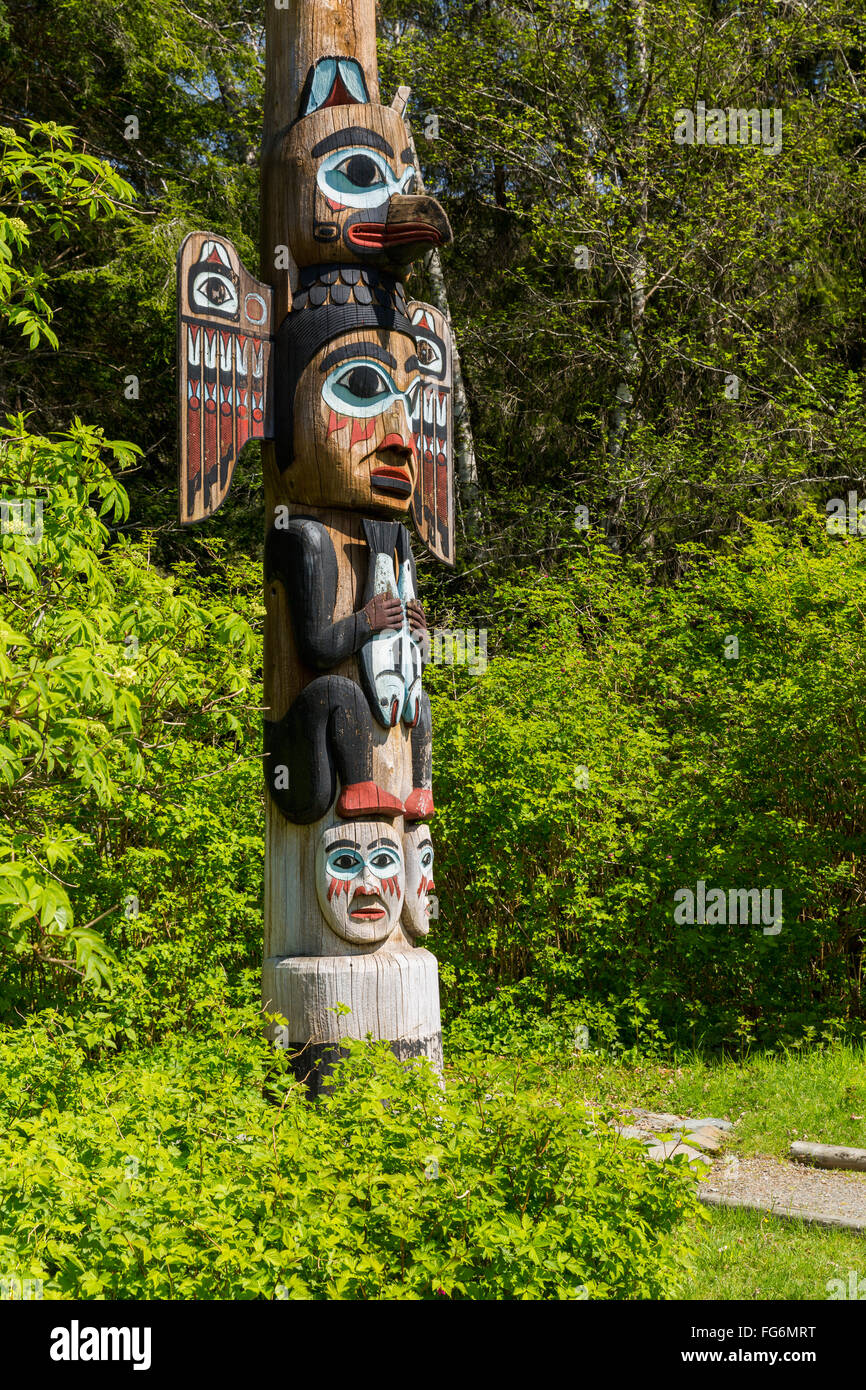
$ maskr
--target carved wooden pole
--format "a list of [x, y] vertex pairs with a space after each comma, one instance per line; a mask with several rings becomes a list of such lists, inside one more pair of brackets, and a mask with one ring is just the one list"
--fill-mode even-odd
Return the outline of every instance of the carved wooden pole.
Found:
[[425, 948], [433, 854], [429, 825], [433, 813], [430, 705], [421, 683], [428, 645], [406, 520], [434, 556], [454, 563], [451, 342], [446, 318], [433, 306], [407, 301], [400, 278], [411, 261], [451, 239], [447, 219], [436, 201], [415, 191], [411, 142], [402, 116], [408, 92], [402, 87], [390, 107], [379, 104], [374, 0], [294, 0], [282, 10], [268, 4], [265, 118], [262, 153], [261, 283], [248, 276], [230, 243], [215, 234], [193, 233], [179, 255], [181, 521], [210, 516], [227, 492], [237, 454], [250, 437], [263, 439], [266, 517], [265, 580], [265, 776], [267, 785], [263, 1004], [287, 1021], [273, 1036], [297, 1055], [296, 1069], [316, 1089], [341, 1036], [385, 1038], [400, 1057], [424, 1056], [441, 1066], [437, 962]]

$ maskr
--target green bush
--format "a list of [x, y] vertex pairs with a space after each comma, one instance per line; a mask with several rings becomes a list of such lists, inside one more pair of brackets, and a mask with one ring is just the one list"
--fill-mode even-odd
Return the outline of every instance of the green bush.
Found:
[[[861, 970], [866, 898], [866, 679], [861, 652], [866, 585], [866, 547], [828, 535], [822, 516], [807, 514], [787, 525], [756, 525], [721, 554], [695, 553], [677, 584], [659, 584], [646, 564], [620, 559], [593, 541], [564, 576], [526, 575], [497, 590], [489, 606], [499, 615], [489, 640], [494, 654], [483, 676], [459, 666], [430, 672], [436, 733], [437, 881], [442, 913], [433, 937], [453, 1009], [474, 1009], [517, 985], [517, 1006], [549, 1013], [557, 999], [622, 1009], [625, 1040], [635, 1042], [650, 1016], [681, 1041], [728, 1045], [747, 1035], [770, 1042], [842, 1019], [851, 1034], [862, 1030]], [[784, 920], [780, 934], [764, 935], [760, 925], [676, 925], [674, 893], [701, 880], [719, 888], [781, 888]], [[739, 639], [739, 657], [725, 656], [731, 635]]]
[[152, 959], [168, 1019], [186, 973], [182, 945], [161, 975], [157, 964], [181, 923], [194, 933], [204, 913], [196, 971], [210, 969], [228, 932], [244, 965], [250, 963], [236, 932], [248, 902], [259, 900], [261, 795], [254, 667], [257, 637], [236, 609], [256, 615], [256, 600], [239, 601], [240, 569], [209, 548], [213, 577], [193, 579], [191, 563], [162, 573], [148, 543], [111, 533], [106, 522], [126, 519], [129, 502], [108, 463], [130, 465], [137, 451], [79, 423], [56, 439], [31, 434], [20, 417], [0, 432], [3, 490], [32, 520], [41, 507], [40, 524], [6, 526], [0, 540], [0, 708], [4, 721], [0, 755], [0, 1007], [8, 1009], [80, 996], [79, 980], [98, 989], [131, 964], [137, 977]]
[[8, 1279], [42, 1279], [45, 1298], [486, 1299], [664, 1298], [676, 1295], [691, 1250], [686, 1219], [697, 1210], [692, 1177], [680, 1166], [648, 1164], [637, 1145], [620, 1140], [588, 1111], [569, 1076], [531, 1064], [511, 1069], [468, 1055], [442, 1088], [425, 1063], [401, 1067], [383, 1047], [357, 1043], [337, 1072], [332, 1095], [313, 1105], [260, 1039], [257, 1011], [248, 1008], [212, 1020], [211, 1035], [143, 1053], [130, 1050], [107, 1065], [87, 1062], [78, 1037], [49, 1015], [0, 1040], [0, 1198], [4, 1210], [0, 1270]]

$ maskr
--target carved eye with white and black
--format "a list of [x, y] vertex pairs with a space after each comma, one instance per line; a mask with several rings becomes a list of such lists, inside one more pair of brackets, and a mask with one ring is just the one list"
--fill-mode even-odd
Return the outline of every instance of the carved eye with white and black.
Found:
[[375, 361], [360, 357], [340, 364], [329, 373], [322, 387], [322, 400], [338, 414], [358, 419], [368, 419], [383, 414], [391, 405], [401, 402], [409, 423], [417, 407], [422, 380], [416, 373], [405, 391], [401, 391], [386, 368]]
[[421, 870], [424, 876], [429, 878], [432, 874], [432, 870], [434, 859], [434, 852], [431, 846], [427, 846], [422, 852], [420, 856], [420, 864]]
[[444, 364], [444, 355], [441, 347], [434, 339], [426, 337], [419, 337], [417, 341], [416, 354], [423, 370], [429, 374], [441, 374]]
[[327, 860], [327, 871], [331, 877], [349, 881], [363, 871], [364, 865], [364, 859], [359, 850], [340, 848], [329, 853]]
[[378, 163], [367, 154], [357, 153], [345, 158], [329, 172], [329, 184], [335, 191], [355, 193], [364, 191], [384, 189], [387, 181]]
[[382, 879], [393, 877], [398, 874], [401, 866], [400, 856], [397, 850], [387, 847], [381, 847], [373, 852], [368, 861], [368, 865], [373, 874]]
[[382, 154], [370, 148], [354, 146], [331, 153], [324, 159], [317, 172], [317, 183], [320, 190], [332, 203], [351, 208], [370, 208], [379, 206], [394, 195], [407, 192], [410, 180], [414, 188], [414, 169], [408, 167], [399, 177]]
[[192, 302], [197, 308], [206, 312], [217, 313], [229, 316], [236, 316], [238, 312], [238, 297], [236, 288], [230, 277], [215, 270], [205, 270], [197, 273], [194, 278], [192, 288]]
[[337, 412], [359, 418], [368, 418], [382, 413], [390, 403], [401, 395], [387, 370], [372, 361], [360, 359], [341, 364], [330, 373], [322, 388], [323, 400]]

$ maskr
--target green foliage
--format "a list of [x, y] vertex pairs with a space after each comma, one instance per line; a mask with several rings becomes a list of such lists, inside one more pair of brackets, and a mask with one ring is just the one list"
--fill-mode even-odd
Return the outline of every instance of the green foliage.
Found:
[[[426, 180], [445, 200], [456, 235], [447, 275], [487, 494], [512, 511], [512, 489], [526, 483], [546, 497], [554, 485], [591, 509], [593, 521], [624, 549], [649, 547], [669, 555], [679, 542], [738, 529], [740, 513], [759, 517], [789, 509], [823, 479], [861, 477], [865, 447], [860, 375], [863, 359], [862, 28], [848, 6], [820, 0], [808, 7], [660, 0], [634, 6], [563, 0], [483, 5], [386, 0], [380, 53], [384, 83], [412, 85], [411, 116]], [[694, 111], [699, 100], [709, 108], [779, 111], [781, 146], [677, 144], [678, 110]], [[492, 535], [490, 551], [506, 566], [508, 549]], [[423, 138], [432, 115], [437, 138]]]
[[[530, 573], [498, 589], [492, 602], [503, 634], [500, 650], [480, 678], [464, 667], [432, 671], [439, 819], [437, 881], [443, 909], [436, 940], [451, 1001], [459, 1008], [498, 997], [495, 990], [520, 983], [515, 1000], [547, 1010], [558, 997], [623, 1009], [624, 1036], [636, 1041], [647, 1015], [684, 1038], [716, 1045], [749, 1036], [765, 1042], [831, 1019], [863, 1020], [861, 966], [864, 923], [864, 678], [860, 650], [866, 583], [864, 547], [828, 535], [822, 518], [807, 514], [792, 526], [753, 525], [749, 539], [716, 556], [695, 552], [684, 579], [671, 587], [655, 585], [649, 567], [616, 559], [604, 545], [590, 544], [564, 579]], [[674, 893], [701, 880], [724, 889], [778, 887], [783, 893], [783, 930], [765, 936], [760, 925], [676, 925]], [[739, 657], [726, 659], [729, 637], [738, 636]]]
[[[113, 953], [91, 927], [109, 912], [123, 910], [130, 855], [146, 841], [146, 806], [164, 794], [161, 785], [181, 735], [209, 746], [188, 778], [218, 777], [221, 766], [237, 760], [238, 738], [250, 732], [252, 631], [229, 600], [190, 592], [188, 568], [169, 579], [154, 566], [149, 545], [111, 534], [103, 518], [119, 523], [129, 514], [126, 493], [113, 476], [108, 460], [128, 465], [137, 451], [77, 422], [59, 439], [30, 435], [21, 417], [0, 432], [0, 454], [8, 517], [0, 541], [0, 701], [5, 729], [0, 754], [0, 994], [5, 1003], [33, 1001], [64, 970], [100, 985], [111, 975]], [[234, 581], [228, 565], [220, 582], [229, 592]], [[119, 898], [102, 894], [107, 879]], [[124, 953], [134, 954], [135, 941], [125, 940]], [[184, 817], [193, 824], [192, 797]]]
[[109, 222], [123, 210], [121, 204], [136, 196], [132, 187], [105, 161], [76, 149], [73, 129], [50, 122], [27, 121], [23, 137], [7, 126], [0, 126], [0, 317], [26, 337], [32, 349], [43, 339], [56, 348], [59, 340], [50, 325], [53, 312], [42, 292], [51, 278], [44, 265], [27, 265], [37, 247], [44, 250], [46, 241], [64, 242], [87, 221]]
[[213, 1019], [210, 1037], [145, 1054], [129, 1053], [108, 1068], [87, 1066], [79, 1038], [48, 1013], [0, 1044], [2, 1134], [0, 1141], [0, 1195], [6, 1215], [0, 1241], [0, 1266], [14, 1277], [43, 1279], [45, 1298], [486, 1299], [665, 1298], [675, 1296], [687, 1268], [691, 1240], [684, 1221], [697, 1212], [692, 1180], [681, 1165], [648, 1165], [640, 1152], [594, 1120], [569, 1082], [529, 1065], [515, 1072], [471, 1056], [442, 1088], [425, 1063], [401, 1067], [384, 1048], [354, 1043], [328, 1098], [312, 1106], [259, 1038], [258, 1013], [248, 1008]]

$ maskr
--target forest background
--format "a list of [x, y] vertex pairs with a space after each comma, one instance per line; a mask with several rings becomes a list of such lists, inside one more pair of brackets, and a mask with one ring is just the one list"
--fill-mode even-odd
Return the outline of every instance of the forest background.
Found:
[[[461, 466], [457, 569], [421, 565], [421, 591], [432, 627], [487, 632], [487, 669], [439, 664], [426, 675], [434, 705], [438, 919], [434, 931], [449, 1042], [496, 1054], [527, 1045], [571, 1046], [579, 1028], [603, 1048], [735, 1048], [863, 1036], [865, 682], [861, 657], [866, 580], [857, 490], [864, 494], [864, 29], [855, 7], [835, 3], [575, 2], [382, 4], [379, 27], [383, 93], [405, 82], [424, 181], [446, 206], [456, 238], [442, 262], [469, 403], [476, 457]], [[245, 453], [225, 506], [206, 526], [180, 531], [176, 518], [174, 255], [187, 231], [210, 228], [230, 237], [256, 272], [263, 35], [259, 6], [227, 0], [148, 4], [34, 0], [0, 5], [3, 160], [0, 190], [1, 497], [41, 505], [40, 535], [7, 521], [0, 537], [0, 1006], [10, 1047], [23, 1029], [72, 1049], [78, 1068], [117, 1055], [200, 1039], [242, 1017], [252, 1038], [260, 968], [263, 794], [260, 760], [263, 505], [259, 456]], [[702, 881], [726, 889], [781, 889], [783, 928], [676, 923], [674, 893]], [[698, 104], [782, 112], [781, 147], [677, 144], [677, 111]], [[827, 528], [826, 503], [836, 497], [848, 508], [841, 535]], [[421, 266], [410, 287], [422, 299], [431, 286]]]

